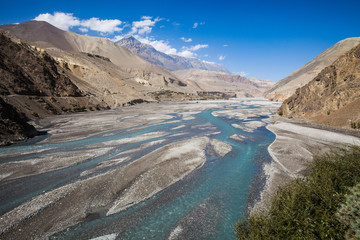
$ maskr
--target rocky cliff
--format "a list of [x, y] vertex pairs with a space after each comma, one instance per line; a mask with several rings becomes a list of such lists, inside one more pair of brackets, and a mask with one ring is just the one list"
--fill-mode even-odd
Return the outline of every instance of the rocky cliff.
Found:
[[315, 77], [326, 67], [331, 65], [334, 61], [360, 43], [360, 37], [355, 37], [342, 40], [330, 48], [320, 54], [314, 59], [301, 68], [297, 70], [292, 73], [287, 77], [278, 81], [272, 88], [265, 92], [264, 96], [270, 100], [277, 101], [282, 101], [294, 94], [296, 89], [305, 85]]
[[54, 114], [61, 114], [65, 112], [85, 110], [87, 108], [104, 108], [107, 106], [99, 101], [89, 101], [90, 97], [85, 95], [71, 80], [72, 76], [67, 69], [61, 67], [48, 53], [39, 50], [5, 33], [0, 32], [0, 72], [1, 120], [0, 142], [6, 142], [31, 136], [35, 134], [35, 129], [26, 123], [27, 120]]
[[[322, 70], [316, 77], [303, 87], [297, 89], [295, 93], [291, 97], [284, 101], [278, 112], [278, 114], [288, 117], [292, 117], [308, 119], [315, 123], [323, 124], [347, 128], [357, 128], [357, 125], [360, 120], [360, 44], [339, 58], [331, 65]], [[356, 126], [354, 127], [355, 122]]]

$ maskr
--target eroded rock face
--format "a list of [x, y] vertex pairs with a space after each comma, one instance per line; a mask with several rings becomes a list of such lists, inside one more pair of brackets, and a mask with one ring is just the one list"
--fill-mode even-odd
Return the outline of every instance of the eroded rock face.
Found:
[[27, 119], [24, 115], [19, 113], [15, 108], [8, 104], [0, 97], [0, 145], [9, 143], [13, 141], [22, 140], [26, 137], [36, 136], [37, 132], [33, 126], [27, 123]]
[[285, 78], [280, 80], [270, 89], [265, 92], [264, 96], [268, 99], [272, 101], [283, 101], [290, 97], [291, 95], [295, 93], [296, 89], [304, 86], [314, 78], [325, 68], [329, 66], [336, 60], [357, 45], [360, 44], [360, 37], [354, 37], [345, 39], [339, 42], [332, 47], [328, 49], [320, 54], [314, 59], [299, 69], [295, 71]]
[[78, 97], [82, 95], [79, 90], [66, 75], [62, 73], [54, 59], [45, 52], [39, 52], [23, 42], [17, 42], [8, 35], [1, 33], [0, 36], [0, 51], [1, 55], [0, 62], [0, 88], [2, 93], [11, 94], [46, 96], [69, 97]]
[[335, 61], [333, 64], [326, 68], [311, 81], [303, 87], [296, 90], [295, 94], [283, 102], [278, 114], [288, 117], [292, 117], [309, 119], [316, 123], [349, 128], [351, 122], [356, 122], [360, 120], [360, 45], [358, 45]]

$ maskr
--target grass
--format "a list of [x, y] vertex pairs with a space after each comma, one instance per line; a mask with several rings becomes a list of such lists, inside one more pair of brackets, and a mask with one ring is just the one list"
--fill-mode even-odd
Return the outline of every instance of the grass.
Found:
[[309, 166], [307, 175], [302, 179], [296, 179], [279, 190], [274, 197], [269, 212], [258, 213], [247, 217], [245, 221], [238, 222], [236, 229], [237, 239], [344, 239], [350, 227], [340, 221], [338, 213], [342, 203], [346, 202], [346, 194], [350, 193], [350, 188], [360, 182], [360, 147], [354, 147], [347, 150], [343, 149], [337, 150], [315, 158], [313, 163]]

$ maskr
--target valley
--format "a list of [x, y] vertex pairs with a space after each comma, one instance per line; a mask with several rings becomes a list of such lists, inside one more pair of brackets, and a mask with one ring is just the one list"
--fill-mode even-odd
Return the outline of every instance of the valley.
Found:
[[47, 131], [47, 135], [31, 140], [24, 144], [0, 149], [1, 169], [1, 237], [8, 239], [19, 239], [44, 237], [85, 239], [103, 235], [111, 235], [124, 239], [136, 239], [150, 236], [154, 238], [193, 239], [204, 237], [230, 239], [234, 237], [232, 230], [240, 214], [245, 212], [248, 206], [248, 195], [250, 183], [261, 176], [262, 164], [271, 160], [266, 147], [274, 140], [274, 135], [264, 127], [268, 116], [274, 114], [279, 105], [262, 99], [240, 99], [223, 101], [178, 102], [138, 105], [100, 112], [75, 114], [44, 118], [33, 123], [40, 131]]
[[[28, 22], [0, 25], [0, 239], [172, 239], [232, 239], [250, 234], [248, 220], [255, 216], [261, 220], [268, 219], [279, 190], [286, 189], [290, 182], [306, 183], [308, 174], [313, 170], [310, 165], [323, 154], [335, 149], [356, 149], [352, 145], [360, 147], [360, 37], [352, 37], [341, 40], [286, 77], [276, 82], [259, 79], [243, 70], [233, 73], [225, 67], [225, 54], [212, 52], [213, 56], [201, 51], [209, 48], [210, 44], [195, 42], [192, 38], [181, 36], [160, 41], [149, 35], [157, 22], [163, 22], [158, 30], [171, 26], [176, 33], [182, 26], [165, 18], [145, 16], [131, 24], [117, 20], [100, 20], [96, 18], [81, 21], [71, 14], [55, 13], [42, 15]], [[265, 49], [254, 50], [254, 56], [242, 57], [248, 51], [244, 48], [235, 61], [259, 65], [262, 59], [253, 57]], [[50, 24], [54, 15], [70, 19], [71, 25], [67, 26]], [[218, 36], [213, 36], [217, 49], [226, 52], [230, 45]], [[206, 22], [196, 22], [187, 27], [186, 33], [194, 33], [204, 27]], [[177, 49], [170, 47], [170, 41], [181, 43], [182, 47]], [[319, 217], [315, 211], [306, 221], [311, 222]], [[300, 236], [305, 230], [295, 227], [295, 236]], [[202, 60], [211, 58], [218, 62]], [[273, 234], [265, 233], [270, 239]], [[339, 202], [345, 195], [339, 195]], [[121, 34], [127, 28], [127, 34]]]

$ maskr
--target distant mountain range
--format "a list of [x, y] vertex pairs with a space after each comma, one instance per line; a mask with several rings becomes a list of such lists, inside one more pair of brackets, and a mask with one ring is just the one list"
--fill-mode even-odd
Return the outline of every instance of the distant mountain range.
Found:
[[193, 68], [198, 69], [228, 73], [230, 74], [229, 70], [222, 66], [214, 63], [207, 62], [194, 58], [187, 58], [175, 55], [169, 55], [164, 53], [157, 50], [149, 44], [142, 43], [136, 39], [132, 36], [125, 37], [116, 43], [121, 46], [126, 48], [149, 62], [156, 65], [163, 67], [169, 71], [173, 71]]
[[245, 77], [239, 75], [233, 74], [228, 74], [223, 72], [209, 71], [198, 69], [185, 69], [183, 70], [174, 71], [173, 73], [183, 79], [187, 80], [190, 86], [197, 89], [198, 92], [203, 92], [212, 94], [216, 94], [220, 92], [226, 93], [230, 95], [234, 95], [238, 97], [261, 97], [266, 89], [267, 90], [275, 84], [271, 81], [261, 80], [255, 78], [249, 79]]
[[313, 79], [325, 68], [331, 65], [334, 61], [360, 43], [360, 37], [356, 37], [343, 40], [339, 42], [332, 47], [328, 49], [320, 54], [314, 59], [305, 65], [301, 68], [297, 70], [292, 73], [287, 77], [278, 81], [272, 88], [265, 92], [265, 97], [270, 100], [279, 101], [283, 101], [289, 97], [294, 94], [296, 89], [302, 87]]

